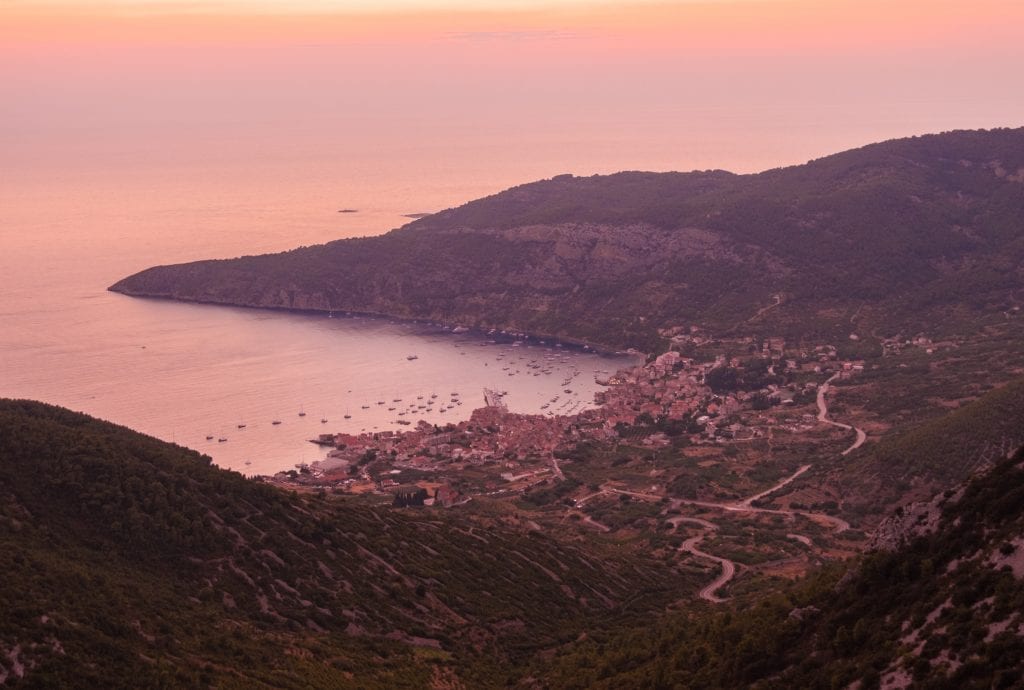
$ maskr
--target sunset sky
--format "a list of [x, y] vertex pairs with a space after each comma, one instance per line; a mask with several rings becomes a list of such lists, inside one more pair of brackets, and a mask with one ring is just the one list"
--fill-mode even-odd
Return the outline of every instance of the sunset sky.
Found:
[[521, 170], [526, 175], [549, 170], [608, 171], [618, 168], [726, 167], [746, 171], [788, 163], [879, 139], [950, 128], [1024, 125], [1024, 91], [1020, 74], [1024, 58], [1024, 3], [1014, 0], [701, 0], [682, 2], [535, 0], [481, 3], [450, 0], [0, 0], [0, 141], [17, 161], [68, 165], [148, 151], [156, 161], [190, 156], [188, 141], [201, 147], [204, 155], [249, 156], [254, 145], [269, 157], [305, 150], [340, 153], [367, 146], [393, 157], [430, 141], [455, 156], [492, 156], [496, 167], [529, 150], [552, 160]]

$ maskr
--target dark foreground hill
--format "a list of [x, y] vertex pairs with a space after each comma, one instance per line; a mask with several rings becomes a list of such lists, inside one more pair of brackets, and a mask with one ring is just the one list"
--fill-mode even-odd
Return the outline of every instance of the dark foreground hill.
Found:
[[[366, 312], [520, 330], [621, 346], [657, 348], [660, 328], [698, 324], [718, 333], [741, 324], [748, 330], [766, 321], [776, 333], [843, 334], [854, 312], [882, 333], [958, 325], [964, 315], [1016, 306], [1024, 256], [1024, 129], [952, 132], [874, 144], [793, 167], [744, 176], [724, 172], [660, 173], [626, 172], [608, 176], [576, 177], [567, 175], [525, 185], [421, 219], [380, 237], [344, 240], [278, 254], [152, 268], [118, 282], [111, 289], [125, 294], [258, 307]], [[753, 323], [745, 322], [778, 299], [783, 303]]]
[[400, 510], [367, 501], [298, 495], [211, 466], [204, 456], [89, 417], [36, 402], [0, 401], [0, 684], [29, 687], [382, 687], [486, 687], [496, 685], [540, 649], [570, 642], [583, 630], [647, 617], [696, 587], [677, 571], [637, 550], [588, 541], [584, 535], [562, 540], [518, 520], [512, 511]]
[[[1012, 687], [1024, 658], [1024, 453], [959, 488], [940, 493], [933, 503], [903, 507], [884, 523], [872, 542], [889, 550], [849, 563], [830, 561], [794, 586], [780, 581], [768, 588], [737, 593], [735, 603], [711, 607], [695, 599], [710, 574], [684, 566], [635, 531], [616, 539], [544, 519], [542, 526], [513, 506], [476, 500], [464, 508], [396, 509], [367, 498], [296, 494], [213, 467], [204, 456], [68, 410], [25, 401], [0, 401], [0, 682], [15, 687], [172, 687], [385, 688], [554, 687], [843, 687], [859, 679], [869, 689], [887, 676], [937, 687]], [[967, 441], [937, 444], [918, 431], [915, 439], [936, 455], [970, 450]], [[953, 423], [947, 432], [971, 435]]]

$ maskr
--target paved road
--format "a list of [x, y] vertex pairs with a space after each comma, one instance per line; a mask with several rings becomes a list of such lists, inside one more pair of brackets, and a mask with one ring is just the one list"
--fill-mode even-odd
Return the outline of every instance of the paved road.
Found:
[[762, 492], [743, 500], [739, 505], [749, 507], [756, 501], [769, 495], [789, 484], [812, 467], [810, 463], [799, 468], [794, 474], [768, 489]]
[[719, 597], [716, 593], [734, 577], [736, 569], [735, 563], [727, 559], [709, 554], [698, 549], [697, 545], [703, 540], [705, 535], [700, 535], [686, 540], [680, 547], [680, 551], [685, 551], [699, 557], [719, 563], [722, 568], [721, 574], [699, 592], [698, 596], [702, 599], [714, 603], [722, 603], [728, 599]]
[[828, 419], [828, 410], [825, 397], [830, 389], [830, 385], [832, 381], [839, 377], [839, 373], [835, 374], [819, 387], [817, 393], [818, 421], [834, 426], [848, 430], [853, 430], [856, 434], [856, 438], [853, 444], [842, 452], [841, 455], [845, 456], [862, 445], [866, 440], [866, 434], [863, 430], [850, 425], [838, 422]]
[[673, 532], [678, 527], [679, 523], [686, 522], [700, 526], [710, 530], [714, 530], [717, 529], [717, 525], [704, 519], [678, 516], [674, 516], [666, 521], [673, 526]]
[[[728, 512], [755, 513], [805, 517], [810, 520], [827, 524], [838, 533], [851, 529], [849, 523], [842, 519], [828, 514], [799, 510], [768, 509], [753, 507], [753, 503], [788, 485], [813, 467], [809, 464], [801, 467], [793, 474], [766, 490], [737, 502], [723, 503], [677, 498], [672, 499], [670, 506], [689, 505]], [[736, 566], [732, 561], [702, 551], [696, 547], [710, 531], [717, 530], [717, 525], [704, 519], [675, 516], [667, 520], [675, 531], [680, 523], [685, 522], [698, 525], [704, 529], [705, 533], [691, 538], [682, 543], [678, 550], [721, 564], [722, 573], [699, 592], [699, 598], [714, 603], [721, 603], [728, 600], [718, 596], [717, 592], [735, 576]], [[826, 398], [831, 383], [838, 377], [838, 372], [820, 385], [817, 392], [818, 421], [855, 432], [856, 438], [852, 445], [842, 452], [844, 456], [861, 446], [866, 441], [866, 433], [861, 429], [829, 419]], [[604, 487], [601, 491], [587, 496], [577, 501], [577, 507], [586, 501], [603, 493], [616, 493], [648, 501], [660, 501], [663, 497], [658, 495]], [[790, 538], [813, 548], [813, 542], [806, 536], [795, 534], [786, 534]], [[600, 528], [609, 529], [588, 517], [585, 521]]]

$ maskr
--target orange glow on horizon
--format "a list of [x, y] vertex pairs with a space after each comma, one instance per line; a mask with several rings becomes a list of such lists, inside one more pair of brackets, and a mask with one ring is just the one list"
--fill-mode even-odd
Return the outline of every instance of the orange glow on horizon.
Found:
[[163, 4], [141, 11], [125, 11], [138, 6], [119, 3], [10, 4], [1, 9], [0, 40], [5, 47], [1, 51], [44, 45], [155, 45], [181, 42], [287, 44], [338, 41], [398, 43], [473, 40], [479, 43], [531, 40], [533, 44], [571, 42], [597, 50], [619, 48], [673, 52], [679, 54], [732, 54], [855, 53], [880, 49], [912, 50], [920, 46], [993, 45], [1019, 38], [1020, 26], [1024, 24], [1024, 3], [1007, 0], [908, 0], [900, 3], [889, 0], [709, 0], [701, 2], [606, 3], [585, 6], [555, 5], [516, 10], [430, 9], [313, 12], [287, 11], [271, 12], [228, 6], [220, 11], [188, 12]]

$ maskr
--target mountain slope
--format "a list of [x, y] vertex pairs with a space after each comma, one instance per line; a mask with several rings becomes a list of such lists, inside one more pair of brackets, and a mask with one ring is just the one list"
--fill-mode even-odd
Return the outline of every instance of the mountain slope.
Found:
[[563, 688], [678, 687], [724, 688], [741, 687], [772, 688], [1018, 688], [1024, 666], [1024, 469], [1024, 451], [958, 490], [937, 496], [934, 504], [941, 513], [932, 524], [917, 524], [908, 545], [897, 551], [877, 551], [846, 573], [839, 567], [828, 568], [796, 587], [745, 609], [742, 615], [698, 613], [673, 617], [635, 632], [593, 638], [567, 648], [549, 664], [537, 667], [536, 673], [547, 678], [544, 686]]
[[887, 329], [941, 320], [954, 306], [976, 311], [1012, 305], [1021, 282], [1024, 250], [1024, 129], [952, 132], [876, 144], [792, 167], [743, 176], [724, 172], [660, 173], [631, 172], [583, 178], [564, 176], [528, 184], [418, 220], [380, 237], [344, 240], [279, 254], [151, 268], [118, 282], [111, 289], [125, 294], [273, 308], [356, 311], [511, 328], [620, 346], [657, 347], [659, 328], [695, 322], [717, 331], [737, 325], [782, 294], [783, 306], [769, 314], [774, 329], [834, 333], [849, 325], [843, 308], [868, 305], [867, 315]]
[[67, 687], [175, 687], [205, 685], [249, 687], [424, 687], [434, 676], [489, 686], [539, 649], [574, 639], [588, 626], [644, 617], [696, 587], [669, 566], [631, 546], [537, 531], [510, 512], [494, 509], [398, 510], [369, 501], [295, 495], [211, 466], [204, 456], [85, 416], [38, 403], [0, 400], [0, 570], [5, 574], [0, 601], [0, 681]]
[[786, 504], [791, 496], [811, 487], [827, 487], [839, 503], [838, 514], [861, 528], [872, 528], [879, 517], [909, 500], [925, 500], [942, 489], [959, 484], [1004, 458], [1010, 452], [1024, 444], [1024, 379], [1019, 378], [989, 392], [963, 407], [928, 421], [901, 429], [849, 455], [825, 459], [818, 468], [801, 478], [764, 504]]

